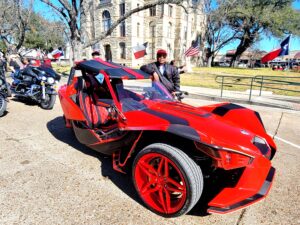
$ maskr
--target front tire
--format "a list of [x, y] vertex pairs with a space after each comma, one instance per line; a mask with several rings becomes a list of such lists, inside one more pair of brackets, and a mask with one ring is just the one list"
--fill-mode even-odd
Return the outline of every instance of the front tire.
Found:
[[52, 95], [46, 94], [46, 98], [43, 100], [42, 101], [40, 104], [41, 108], [48, 110], [52, 109], [55, 103], [56, 99], [56, 95]]
[[203, 188], [203, 176], [200, 167], [186, 154], [181, 150], [166, 144], [156, 143], [148, 146], [138, 153], [134, 161], [132, 175], [134, 185], [140, 197], [148, 208], [159, 215], [166, 217], [176, 217], [187, 213], [193, 208], [200, 198]]
[[6, 110], [7, 106], [7, 102], [5, 97], [1, 94], [0, 95], [0, 116], [1, 118], [4, 114]]

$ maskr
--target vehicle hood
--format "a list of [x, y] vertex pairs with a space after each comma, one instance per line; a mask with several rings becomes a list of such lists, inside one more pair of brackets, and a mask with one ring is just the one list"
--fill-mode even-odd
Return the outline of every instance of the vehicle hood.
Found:
[[[263, 138], [267, 135], [264, 130], [263, 125], [257, 122], [258, 129], [254, 130], [250, 127], [224, 117], [218, 115], [208, 110], [191, 106], [178, 102], [159, 102], [154, 104], [149, 104], [148, 108], [141, 110], [142, 115], [138, 116], [136, 115], [131, 119], [138, 120], [135, 118], [144, 118], [143, 122], [139, 121], [144, 125], [144, 129], [157, 129], [164, 130], [189, 139], [217, 147], [227, 148], [237, 150], [249, 154], [259, 154], [260, 151], [253, 145], [252, 141], [255, 136], [258, 136]], [[241, 108], [246, 112], [254, 112], [245, 108]]]

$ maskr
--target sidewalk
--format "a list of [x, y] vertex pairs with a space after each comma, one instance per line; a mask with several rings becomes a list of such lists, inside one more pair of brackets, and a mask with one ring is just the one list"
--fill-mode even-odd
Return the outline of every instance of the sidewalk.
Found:
[[296, 97], [279, 95], [273, 95], [272, 92], [262, 92], [262, 96], [259, 96], [259, 92], [256, 90], [252, 91], [251, 101], [249, 101], [249, 90], [244, 92], [238, 91], [233, 91], [223, 90], [222, 99], [221, 96], [221, 89], [216, 89], [197, 87], [185, 86], [181, 86], [181, 90], [189, 93], [189, 98], [205, 99], [217, 101], [227, 101], [235, 103], [239, 103], [259, 105], [263, 106], [274, 107], [289, 109], [300, 111], [300, 97]]

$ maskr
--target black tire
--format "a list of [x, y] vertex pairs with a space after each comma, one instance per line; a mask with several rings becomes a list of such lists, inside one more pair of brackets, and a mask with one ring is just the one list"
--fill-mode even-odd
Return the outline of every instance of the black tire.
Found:
[[0, 96], [0, 116], [1, 118], [4, 114], [6, 110], [7, 106], [7, 102], [5, 98], [1, 93]]
[[[140, 197], [146, 206], [152, 211], [159, 215], [166, 217], [175, 217], [180, 216], [189, 212], [195, 205], [199, 200], [201, 196], [203, 189], [203, 177], [201, 169], [188, 155], [179, 149], [169, 145], [160, 143], [156, 143], [150, 145], [146, 147], [138, 153], [134, 161], [132, 171], [132, 177], [134, 185]], [[154, 154], [158, 154], [163, 156], [162, 159], [167, 158], [171, 163], [167, 164], [167, 170], [172, 167], [173, 162], [177, 168], [180, 172], [184, 180], [186, 188], [186, 194], [183, 202], [178, 210], [174, 212], [170, 213], [165, 212], [163, 213], [157, 210], [146, 202], [143, 198], [141, 192], [136, 184], [140, 182], [135, 180], [140, 178], [136, 168], [138, 163], [140, 159], [144, 160], [147, 156]], [[165, 182], [165, 190], [168, 188]], [[154, 186], [152, 190], [157, 189], [155, 185]], [[168, 178], [172, 176], [169, 174]]]
[[46, 94], [46, 99], [41, 101], [43, 102], [40, 103], [41, 108], [48, 110], [52, 109], [55, 103], [56, 99], [56, 95], [52, 95]]

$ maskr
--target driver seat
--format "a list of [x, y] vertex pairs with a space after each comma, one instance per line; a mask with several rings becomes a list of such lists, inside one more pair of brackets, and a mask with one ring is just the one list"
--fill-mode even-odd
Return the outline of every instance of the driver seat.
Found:
[[109, 112], [107, 108], [106, 107], [100, 106], [95, 105], [93, 100], [91, 96], [83, 89], [84, 90], [79, 90], [78, 95], [79, 105], [86, 119], [87, 126], [90, 128], [97, 128], [101, 125], [102, 125], [106, 124], [109, 120]]

